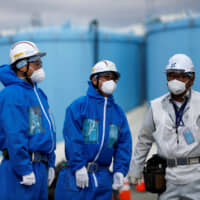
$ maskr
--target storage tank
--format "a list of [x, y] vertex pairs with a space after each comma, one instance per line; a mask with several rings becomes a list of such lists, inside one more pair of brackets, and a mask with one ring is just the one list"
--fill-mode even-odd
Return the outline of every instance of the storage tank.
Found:
[[[87, 90], [89, 77], [94, 61], [95, 33], [91, 27], [72, 27], [68, 26], [58, 27], [44, 27], [28, 30], [11, 35], [0, 37], [0, 56], [1, 64], [9, 63], [9, 51], [13, 43], [22, 40], [27, 40], [35, 42], [41, 51], [47, 52], [47, 56], [43, 58], [43, 66], [46, 73], [46, 78], [39, 86], [44, 90], [48, 97], [50, 106], [55, 118], [57, 133], [57, 141], [62, 141], [62, 130], [64, 121], [65, 109], [72, 101], [80, 96], [85, 95]], [[97, 57], [98, 60], [107, 59], [115, 62], [122, 76], [114, 96], [116, 96], [116, 102], [120, 104], [126, 112], [141, 104], [143, 99], [141, 86], [140, 74], [143, 67], [141, 64], [141, 60], [145, 60], [141, 56], [140, 50], [142, 49], [141, 44], [144, 44], [142, 38], [136, 38], [133, 34], [112, 32], [114, 33], [111, 34], [107, 31], [98, 30], [98, 34]]]
[[163, 22], [159, 19], [154, 21], [147, 25], [146, 42], [146, 66], [147, 64], [146, 75], [147, 101], [149, 101], [167, 92], [168, 92], [167, 85], [166, 77], [164, 73], [165, 68], [168, 62], [168, 59], [173, 55], [177, 53], [183, 53], [191, 57], [196, 68], [196, 78], [195, 83], [193, 88], [199, 90], [200, 88], [200, 72], [199, 68], [200, 64], [199, 52], [200, 48], [200, 17], [187, 16], [187, 17], [168, 22]]
[[121, 75], [118, 86], [117, 91], [115, 95], [119, 102], [126, 112], [133, 108], [139, 105], [144, 101], [145, 95], [145, 81], [144, 77], [145, 71], [144, 73], [145, 67], [145, 45], [143, 36], [137, 36], [130, 32], [125, 34], [115, 33], [107, 31], [101, 31], [99, 37], [99, 59], [109, 59], [116, 63], [116, 65]]

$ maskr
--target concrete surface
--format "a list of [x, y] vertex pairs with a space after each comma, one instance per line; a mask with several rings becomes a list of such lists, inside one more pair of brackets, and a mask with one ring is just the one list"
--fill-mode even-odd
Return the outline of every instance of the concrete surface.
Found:
[[145, 191], [146, 192], [138, 192], [135, 190], [136, 186], [135, 185], [131, 185], [131, 200], [155, 200], [157, 199], [157, 195], [155, 194], [150, 193]]

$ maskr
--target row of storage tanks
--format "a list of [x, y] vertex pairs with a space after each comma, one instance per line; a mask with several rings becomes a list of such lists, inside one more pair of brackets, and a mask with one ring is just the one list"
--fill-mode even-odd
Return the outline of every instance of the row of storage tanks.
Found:
[[184, 53], [191, 57], [196, 68], [196, 81], [194, 87], [196, 90], [200, 89], [199, 69], [200, 63], [200, 17], [188, 17], [183, 19], [165, 23], [157, 20], [146, 25], [146, 34], [141, 36], [137, 36], [132, 32], [123, 33], [110, 31], [105, 29], [99, 29], [94, 25], [89, 27], [79, 28], [74, 28], [69, 26], [33, 29], [28, 31], [18, 32], [14, 34], [0, 37], [0, 58], [1, 64], [9, 63], [9, 51], [13, 43], [22, 40], [29, 40], [35, 42], [41, 50], [47, 52], [47, 56], [43, 58], [43, 64], [46, 74], [46, 79], [41, 83], [40, 87], [44, 89], [48, 96], [50, 106], [54, 114], [57, 130], [57, 137], [58, 141], [62, 140], [62, 130], [65, 112], [65, 108], [75, 99], [85, 94], [87, 90], [89, 77], [92, 67], [97, 60], [109, 59], [115, 63], [121, 75], [117, 89], [114, 95], [116, 100], [126, 112], [142, 104], [145, 100], [149, 101], [167, 92], [166, 80], [164, 70], [169, 58], [176, 53]]

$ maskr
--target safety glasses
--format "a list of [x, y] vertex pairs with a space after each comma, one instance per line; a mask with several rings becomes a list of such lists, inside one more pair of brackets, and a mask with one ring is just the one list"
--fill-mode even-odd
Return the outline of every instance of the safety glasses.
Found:
[[183, 80], [184, 79], [191, 78], [195, 75], [194, 74], [190, 72], [186, 73], [181, 73], [173, 72], [169, 72], [171, 73], [167, 73], [167, 77], [168, 81], [170, 78], [170, 80], [175, 79], [182, 79]]
[[40, 60], [34, 60], [36, 61], [32, 61], [29, 63], [33, 63], [37, 65], [38, 66], [42, 66], [42, 61]]
[[114, 72], [107, 71], [109, 72], [103, 72], [99, 73], [99, 75], [97, 76], [101, 77], [106, 80], [113, 80], [117, 81], [118, 79], [118, 78]]
[[42, 66], [42, 61], [38, 59], [40, 59], [40, 56], [32, 56], [34, 57], [30, 57], [29, 59], [23, 59], [17, 62], [16, 65], [16, 66], [18, 69], [22, 67], [27, 65], [29, 63], [34, 63], [38, 66]]

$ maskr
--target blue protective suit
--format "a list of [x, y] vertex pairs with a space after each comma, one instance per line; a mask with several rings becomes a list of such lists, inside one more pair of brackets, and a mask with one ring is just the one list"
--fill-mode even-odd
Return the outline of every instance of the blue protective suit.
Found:
[[60, 173], [57, 184], [55, 196], [56, 200], [63, 199], [78, 200], [82, 199], [93, 200], [97, 199], [108, 200], [112, 199], [112, 190], [113, 174], [107, 170], [100, 170], [94, 173], [89, 173], [89, 188], [81, 189], [76, 186], [75, 175], [75, 171], [85, 166], [87, 166], [88, 162], [96, 162], [100, 166], [110, 166], [113, 157], [114, 159], [113, 172], [121, 172], [125, 177], [128, 171], [132, 152], [132, 142], [131, 135], [125, 114], [119, 106], [115, 103], [112, 95], [106, 98], [104, 97], [93, 87], [91, 82], [89, 82], [89, 87], [87, 95], [76, 100], [67, 108], [64, 125], [63, 134], [65, 141], [65, 154], [69, 167], [64, 168]]
[[[0, 67], [0, 81], [4, 84], [5, 88], [0, 93], [0, 131], [1, 129], [0, 138], [0, 149], [7, 149], [9, 153], [9, 160], [3, 159], [0, 166], [0, 199], [9, 200], [18, 199], [23, 200], [47, 200], [48, 198], [47, 173], [48, 167], [54, 167], [55, 163], [55, 154], [54, 152], [56, 144], [55, 129], [54, 123], [51, 116], [46, 96], [42, 90], [35, 85], [33, 86], [27, 82], [17, 77], [15, 73], [11, 69], [10, 65], [4, 65]], [[31, 163], [30, 152], [40, 152], [46, 155], [48, 162], [48, 166], [47, 165], [42, 162], [36, 163]], [[33, 171], [36, 177], [36, 184], [30, 186], [26, 186], [19, 184], [22, 180], [22, 176], [30, 173]]]

